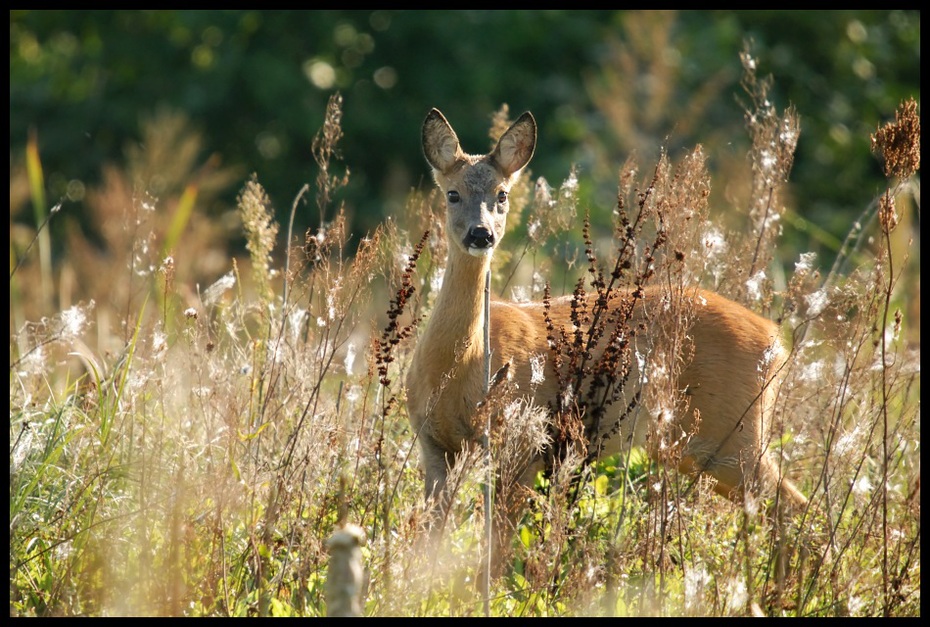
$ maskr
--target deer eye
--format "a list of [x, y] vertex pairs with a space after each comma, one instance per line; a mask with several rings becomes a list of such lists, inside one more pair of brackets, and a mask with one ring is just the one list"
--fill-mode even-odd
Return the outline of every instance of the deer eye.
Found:
[[498, 194], [497, 200], [499, 204], [505, 204], [507, 201], [508, 196], [506, 191], [500, 190]]
[[460, 201], [460, 193], [454, 190], [452, 190], [447, 193], [448, 202], [454, 204]]

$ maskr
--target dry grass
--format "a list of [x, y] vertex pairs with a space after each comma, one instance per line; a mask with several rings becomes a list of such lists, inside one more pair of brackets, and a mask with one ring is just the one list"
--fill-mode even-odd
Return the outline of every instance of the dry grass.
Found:
[[[224, 233], [187, 209], [184, 184], [159, 199], [138, 190], [123, 171], [112, 169], [91, 197], [99, 213], [106, 258], [76, 231], [55, 271], [58, 309], [40, 309], [44, 283], [40, 261], [11, 232], [11, 249], [26, 259], [11, 275], [10, 386], [10, 615], [324, 615], [328, 563], [325, 542], [345, 522], [365, 531], [365, 615], [470, 615], [484, 612], [476, 589], [488, 458], [475, 451], [455, 466], [451, 509], [439, 552], [425, 553], [419, 540], [425, 517], [415, 438], [407, 426], [403, 380], [420, 320], [429, 313], [446, 254], [434, 196], [412, 195], [405, 218], [352, 242], [333, 192], [347, 180], [338, 161], [340, 102], [334, 98], [316, 144], [318, 228], [283, 243], [259, 180], [246, 182], [238, 203], [250, 258], [234, 260], [223, 252]], [[545, 411], [516, 401], [501, 381], [484, 408], [504, 416], [492, 441], [491, 464], [512, 480], [527, 452], [545, 446], [554, 461], [527, 498], [533, 507], [517, 529], [512, 574], [492, 585], [489, 603], [493, 615], [900, 615], [920, 615], [919, 326], [901, 286], [920, 280], [900, 218], [919, 198], [910, 183], [919, 165], [919, 120], [911, 103], [874, 136], [892, 180], [879, 201], [864, 197], [865, 215], [832, 271], [822, 275], [812, 254], [791, 261], [782, 281], [778, 256], [783, 191], [799, 129], [796, 113], [775, 111], [746, 54], [747, 127], [753, 141], [751, 198], [743, 232], [727, 232], [715, 222], [708, 201], [711, 180], [700, 147], [675, 164], [664, 156], [643, 175], [633, 160], [620, 167], [614, 236], [600, 241], [585, 225], [575, 171], [556, 189], [527, 177], [511, 200], [528, 227], [496, 261], [495, 289], [514, 297], [542, 300], [546, 294], [658, 282], [672, 294], [701, 283], [779, 321], [792, 350], [776, 411], [776, 451], [811, 503], [780, 538], [763, 505], [748, 498], [742, 509], [712, 495], [708, 486], [646, 459], [642, 452], [594, 463], [567, 415], [560, 431]], [[657, 357], [656, 383], [644, 403], [675, 406], [674, 373], [687, 349], [687, 309], [681, 307], [661, 330], [678, 349]], [[564, 360], [580, 360], [564, 330], [551, 330]], [[605, 380], [622, 380], [623, 360], [602, 364]], [[591, 392], [586, 408], [606, 412], [611, 396]], [[579, 329], [598, 329], [597, 312], [579, 312]], [[663, 454], [673, 458], [682, 443], [668, 438]], [[507, 110], [500, 111], [493, 128], [506, 127]]]

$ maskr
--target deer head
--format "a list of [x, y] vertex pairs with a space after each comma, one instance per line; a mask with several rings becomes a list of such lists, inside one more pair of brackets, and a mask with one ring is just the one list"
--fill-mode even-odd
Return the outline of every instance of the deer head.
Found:
[[469, 155], [463, 151], [456, 133], [439, 110], [433, 108], [424, 120], [422, 135], [424, 154], [433, 171], [435, 181], [445, 197], [447, 213], [447, 234], [457, 249], [477, 257], [488, 257], [503, 236], [509, 207], [508, 195], [519, 174], [532, 158], [536, 146], [537, 132], [535, 120], [530, 112], [523, 113], [501, 137], [492, 151], [485, 155]]

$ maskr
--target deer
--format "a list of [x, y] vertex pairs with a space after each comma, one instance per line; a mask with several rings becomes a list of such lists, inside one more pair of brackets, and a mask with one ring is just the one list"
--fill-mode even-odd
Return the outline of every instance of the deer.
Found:
[[[532, 158], [537, 144], [537, 124], [531, 112], [524, 112], [501, 136], [489, 154], [465, 154], [454, 129], [440, 111], [433, 108], [422, 125], [422, 149], [444, 201], [448, 255], [441, 287], [415, 346], [406, 379], [407, 415], [418, 442], [426, 497], [434, 521], [444, 520], [449, 504], [445, 483], [458, 455], [470, 447], [483, 446], [479, 410], [487, 395], [488, 373], [505, 371], [515, 390], [543, 408], [556, 406], [560, 392], [553, 359], [545, 361], [544, 381], [533, 380], [531, 361], [550, 352], [548, 326], [570, 325], [572, 296], [553, 298], [545, 308], [543, 303], [490, 300], [488, 346], [485, 342], [485, 282], [493, 254], [505, 232], [510, 190]], [[797, 512], [808, 500], [782, 472], [767, 450], [769, 418], [779, 382], [777, 374], [785, 360], [777, 325], [744, 307], [713, 292], [695, 288], [687, 294], [694, 313], [689, 333], [693, 353], [680, 371], [678, 386], [686, 392], [688, 407], [673, 418], [678, 429], [690, 435], [679, 463], [679, 469], [694, 476], [704, 472], [715, 480], [714, 491], [738, 504], [752, 485], [775, 494], [777, 503]], [[618, 409], [616, 418], [603, 418], [591, 434], [602, 456], [622, 452], [634, 445], [644, 446], [657, 417], [646, 411], [636, 419], [622, 419]], [[615, 304], [631, 303], [634, 322], [647, 319], [661, 306], [662, 290], [647, 287], [634, 297], [632, 289], [616, 291]], [[494, 524], [495, 551], [503, 552], [523, 513], [511, 495], [510, 513]], [[521, 464], [519, 484], [531, 489], [537, 472], [545, 466], [542, 454], [535, 454]], [[633, 362], [627, 399], [640, 392], [633, 383], [641, 380]], [[503, 566], [495, 560], [494, 577], [502, 574]], [[490, 350], [490, 371], [485, 364], [485, 349]], [[606, 350], [603, 341], [594, 349], [595, 355]], [[759, 376], [762, 364], [771, 376]]]

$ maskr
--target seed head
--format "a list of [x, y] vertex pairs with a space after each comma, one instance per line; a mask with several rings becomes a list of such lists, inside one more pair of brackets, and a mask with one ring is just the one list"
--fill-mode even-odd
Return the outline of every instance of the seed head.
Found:
[[887, 177], [897, 176], [903, 179], [911, 176], [920, 168], [920, 119], [917, 109], [917, 102], [912, 98], [901, 104], [895, 114], [895, 120], [878, 129], [871, 137], [872, 150], [880, 153], [884, 161], [884, 172]]

